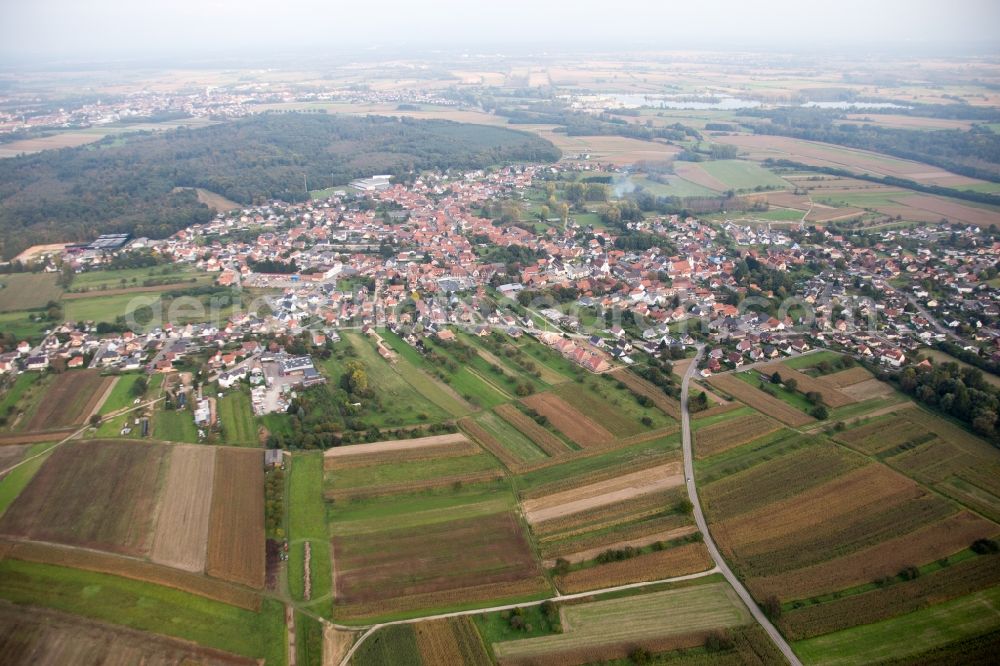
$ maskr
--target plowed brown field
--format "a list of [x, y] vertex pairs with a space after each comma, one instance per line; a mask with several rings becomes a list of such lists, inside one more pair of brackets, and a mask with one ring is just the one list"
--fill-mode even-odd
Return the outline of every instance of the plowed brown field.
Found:
[[541, 393], [522, 399], [523, 403], [547, 417], [554, 426], [573, 441], [585, 448], [605, 446], [613, 442], [615, 438], [610, 432], [577, 410], [559, 397], [549, 393]]
[[566, 593], [579, 592], [594, 589], [654, 580], [700, 572], [712, 568], [712, 561], [703, 543], [694, 543], [646, 554], [626, 560], [579, 570], [556, 579], [558, 588]]
[[258, 450], [221, 448], [217, 451], [212, 498], [206, 572], [214, 577], [260, 589], [264, 586], [265, 562], [263, 451]]

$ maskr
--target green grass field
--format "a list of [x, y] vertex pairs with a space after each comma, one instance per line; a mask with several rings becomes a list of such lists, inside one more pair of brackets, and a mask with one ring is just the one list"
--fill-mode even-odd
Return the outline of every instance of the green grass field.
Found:
[[0, 400], [0, 416], [7, 416], [9, 421], [13, 415], [14, 410], [18, 409], [22, 400], [28, 399], [29, 395], [35, 393], [39, 390], [30, 388], [43, 378], [42, 374], [35, 372], [27, 372], [17, 376], [13, 383]]
[[326, 487], [331, 490], [342, 490], [406, 484], [410, 482], [430, 481], [439, 478], [457, 476], [498, 469], [497, 462], [490, 456], [484, 453], [463, 456], [436, 458], [412, 461], [402, 461], [391, 464], [379, 464], [336, 470], [328, 473]]
[[[774, 391], [774, 396], [780, 399], [790, 405], [804, 412], [808, 413], [812, 405], [802, 394], [795, 391], [791, 391], [781, 385], [770, 383], [765, 377], [764, 382], [765, 386]], [[759, 389], [760, 381], [763, 376], [758, 372], [753, 370], [733, 374], [735, 377], [754, 387]]]
[[492, 412], [484, 412], [474, 417], [477, 424], [493, 436], [518, 459], [527, 462], [548, 458], [547, 454], [533, 442], [512, 426]]
[[152, 436], [157, 439], [176, 442], [198, 443], [198, 429], [194, 422], [192, 412], [184, 408], [184, 410], [159, 410], [155, 412], [153, 419]]
[[379, 630], [362, 644], [354, 656], [351, 663], [356, 666], [378, 666], [391, 664], [402, 666], [421, 666], [422, 662], [413, 627], [409, 624], [387, 626]]
[[100, 413], [103, 415], [131, 406], [136, 397], [133, 393], [133, 388], [140, 379], [146, 377], [145, 373], [132, 373], [120, 376], [117, 380], [111, 392], [101, 408]]
[[840, 360], [842, 356], [835, 352], [825, 350], [787, 358], [783, 361], [784, 365], [797, 370], [813, 367], [824, 361], [832, 363]]
[[566, 628], [564, 633], [493, 644], [494, 652], [500, 658], [527, 657], [639, 640], [742, 625], [751, 618], [729, 584], [717, 583], [581, 604], [565, 606], [562, 611]]
[[481, 484], [468, 484], [457, 490], [451, 487], [439, 488], [414, 494], [405, 494], [383, 497], [361, 499], [337, 503], [331, 506], [327, 517], [331, 535], [349, 536], [387, 529], [430, 525], [460, 517], [464, 518], [487, 515], [515, 508], [516, 502], [507, 483], [485, 483]]
[[50, 321], [37, 321], [32, 318], [46, 313], [34, 313], [26, 311], [0, 312], [0, 331], [7, 333], [20, 340], [30, 340], [34, 341], [40, 339], [44, 331], [52, 328], [54, 323]]
[[786, 188], [791, 186], [786, 181], [755, 163], [741, 160], [717, 160], [704, 162], [698, 164], [704, 171], [733, 189], [740, 190], [749, 190], [758, 187], [771, 187]]
[[463, 416], [471, 412], [471, 406], [464, 402], [421, 369], [425, 364], [418, 351], [390, 331], [385, 331], [383, 337], [386, 343], [401, 357], [394, 367], [396, 371], [421, 395], [432, 402], [450, 415], [456, 417]]
[[257, 447], [259, 443], [255, 420], [249, 396], [244, 391], [230, 391], [222, 398], [217, 401], [218, 417], [222, 424], [224, 434], [223, 439], [225, 443], [231, 445]]
[[0, 479], [0, 517], [4, 514], [6, 510], [31, 480], [38, 470], [47, 459], [49, 455], [40, 455], [35, 459], [27, 460], [33, 456], [43, 453], [52, 447], [54, 442], [33, 444], [24, 455], [25, 462]]
[[631, 179], [635, 185], [644, 189], [655, 196], [695, 197], [714, 196], [718, 195], [715, 191], [701, 186], [677, 176], [665, 176], [668, 182], [664, 183], [657, 182], [644, 177], [635, 177]]
[[852, 664], [913, 656], [948, 643], [970, 638], [1000, 629], [1000, 587], [995, 587], [944, 603], [933, 605], [912, 613], [872, 624], [860, 626], [797, 642], [793, 647], [804, 663], [829, 665]]
[[[362, 361], [367, 369], [369, 385], [375, 392], [384, 407], [380, 412], [370, 414], [367, 420], [380, 427], [395, 426], [407, 423], [424, 422], [436, 422], [446, 419], [448, 415], [445, 411], [423, 396], [406, 381], [399, 372], [378, 354], [370, 342], [358, 333], [345, 333], [344, 337], [355, 351], [358, 360]], [[398, 363], [407, 362], [401, 359]]]
[[[331, 591], [330, 544], [326, 523], [326, 510], [323, 499], [323, 456], [319, 453], [308, 453], [293, 456], [288, 491], [288, 537], [291, 543], [288, 567], [288, 577], [290, 592], [295, 599], [303, 600], [304, 542], [310, 542], [311, 599], [318, 600], [328, 596]], [[320, 612], [325, 616], [330, 616], [330, 604], [328, 599]]]
[[85, 292], [146, 286], [151, 283], [155, 285], [176, 284], [181, 288], [195, 284], [204, 284], [212, 282], [212, 275], [189, 267], [177, 264], [167, 264], [167, 265], [143, 268], [114, 270], [97, 270], [80, 273], [75, 276], [69, 290], [71, 292]]
[[283, 608], [280, 602], [264, 598], [261, 612], [255, 613], [181, 591], [109, 575], [8, 559], [0, 562], [0, 597], [14, 603], [48, 607], [98, 620], [176, 637], [249, 657], [266, 659], [268, 664], [285, 664], [286, 645]]
[[15, 273], [0, 276], [0, 312], [45, 308], [49, 301], [58, 302], [62, 294], [62, 289], [57, 284], [58, 275], [54, 273]]

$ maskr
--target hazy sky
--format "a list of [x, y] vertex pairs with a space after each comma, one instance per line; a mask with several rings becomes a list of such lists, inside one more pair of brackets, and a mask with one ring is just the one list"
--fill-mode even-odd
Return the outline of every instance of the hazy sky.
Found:
[[0, 0], [0, 57], [52, 56], [88, 59], [230, 52], [236, 55], [282, 51], [341, 51], [348, 47], [462, 47], [515, 45], [610, 48], [636, 44], [646, 48], [715, 48], [748, 45], [798, 49], [834, 45], [871, 48], [930, 44], [950, 47], [968, 45], [1000, 54], [1000, 0], [735, 0], [633, 0], [626, 2], [603, 0], [167, 0]]

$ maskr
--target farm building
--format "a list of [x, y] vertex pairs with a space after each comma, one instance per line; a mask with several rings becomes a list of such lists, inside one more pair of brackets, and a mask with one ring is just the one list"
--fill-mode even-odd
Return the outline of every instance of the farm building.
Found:
[[265, 467], [280, 467], [283, 461], [283, 451], [280, 449], [269, 449], [265, 451], [264, 461]]
[[279, 366], [282, 376], [303, 375], [307, 369], [314, 369], [313, 363], [311, 357], [306, 356], [287, 357], [279, 362]]

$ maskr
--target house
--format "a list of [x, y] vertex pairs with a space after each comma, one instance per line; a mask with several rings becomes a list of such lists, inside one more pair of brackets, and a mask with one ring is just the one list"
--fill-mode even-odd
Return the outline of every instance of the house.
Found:
[[905, 356], [902, 351], [895, 349], [889, 349], [882, 352], [880, 356], [880, 362], [890, 365], [891, 367], [900, 368], [905, 361]]
[[28, 357], [26, 360], [26, 370], [43, 370], [47, 368], [49, 364], [47, 356], [42, 355]]
[[83, 367], [84, 363], [83, 356], [77, 355], [69, 359], [67, 363], [67, 368], [78, 368]]

